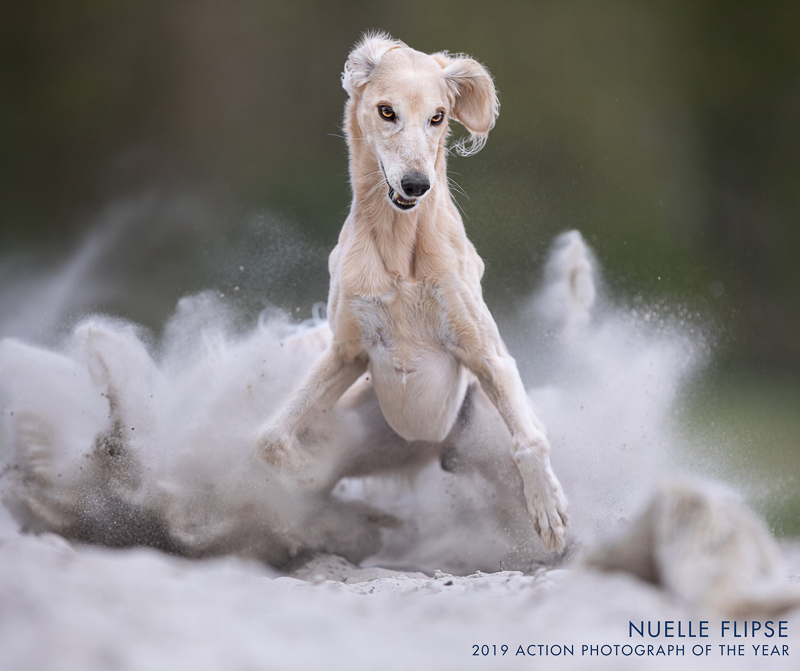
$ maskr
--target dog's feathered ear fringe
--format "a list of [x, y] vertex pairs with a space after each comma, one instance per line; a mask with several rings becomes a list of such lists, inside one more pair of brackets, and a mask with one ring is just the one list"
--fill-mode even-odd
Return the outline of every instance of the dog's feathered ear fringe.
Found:
[[382, 57], [391, 49], [406, 46], [403, 42], [396, 40], [384, 32], [369, 32], [364, 34], [349, 55], [342, 74], [342, 86], [351, 96], [364, 86]]
[[465, 55], [449, 55], [446, 51], [432, 55], [442, 67], [452, 99], [452, 117], [466, 128], [470, 135], [455, 143], [452, 148], [462, 156], [473, 155], [482, 149], [499, 113], [499, 103], [492, 77], [486, 68], [473, 59]]

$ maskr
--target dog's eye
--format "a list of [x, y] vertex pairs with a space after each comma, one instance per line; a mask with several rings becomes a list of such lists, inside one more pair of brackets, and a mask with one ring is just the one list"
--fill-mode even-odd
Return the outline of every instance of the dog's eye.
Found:
[[443, 111], [439, 111], [431, 118], [430, 123], [433, 125], [438, 125], [443, 121], [444, 117], [444, 113]]
[[379, 114], [386, 120], [393, 121], [396, 117], [394, 110], [390, 106], [386, 105], [378, 105]]

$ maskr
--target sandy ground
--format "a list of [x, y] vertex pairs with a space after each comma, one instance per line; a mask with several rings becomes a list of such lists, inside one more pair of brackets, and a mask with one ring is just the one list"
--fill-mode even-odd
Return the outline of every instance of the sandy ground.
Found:
[[[719, 620], [690, 610], [669, 595], [626, 574], [606, 575], [574, 570], [541, 570], [533, 576], [511, 571], [463, 576], [398, 572], [379, 568], [357, 568], [332, 555], [318, 557], [287, 577], [262, 564], [232, 558], [198, 561], [179, 559], [148, 549], [112, 550], [71, 544], [56, 535], [21, 535], [4, 510], [0, 531], [0, 667], [4, 671], [133, 669], [154, 670], [375, 669], [669, 669], [799, 669], [796, 631], [800, 625], [800, 610], [788, 615], [786, 638], [718, 638]], [[701, 620], [708, 620], [709, 638], [629, 638], [629, 622], [681, 621], [684, 634], [691, 621], [695, 634]], [[796, 547], [786, 553], [796, 574], [800, 557]], [[726, 654], [727, 645], [743, 645], [743, 656]], [[789, 656], [761, 656], [766, 651], [788, 649]]]

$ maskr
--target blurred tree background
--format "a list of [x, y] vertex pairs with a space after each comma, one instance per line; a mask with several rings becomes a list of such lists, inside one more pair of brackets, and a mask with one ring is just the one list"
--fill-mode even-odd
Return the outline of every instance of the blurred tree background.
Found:
[[685, 307], [713, 330], [718, 371], [687, 396], [684, 426], [726, 451], [704, 455], [711, 462], [767, 484], [752, 497], [778, 533], [800, 534], [800, 412], [800, 264], [794, 258], [800, 244], [800, 3], [792, 0], [554, 1], [525, 0], [420, 2], [229, 0], [6, 0], [0, 9], [0, 332], [41, 340], [82, 311], [101, 309], [160, 331], [181, 295], [211, 287], [237, 302], [249, 320], [267, 304], [277, 304], [302, 319], [327, 292], [326, 258], [348, 210], [347, 157], [340, 127], [345, 94], [339, 80], [345, 57], [364, 29], [383, 29], [421, 51], [467, 52], [490, 67], [501, 95], [501, 114], [487, 146], [476, 158], [450, 158], [451, 173], [470, 198], [459, 197], [468, 233], [488, 265], [484, 283], [488, 304], [501, 323], [529, 299], [553, 236], [570, 227], [580, 229], [598, 254], [607, 282], [619, 299]]
[[[800, 265], [792, 258], [800, 243], [800, 39], [800, 4], [787, 0], [758, 3], [712, 0], [576, 2], [456, 2], [278, 1], [11, 0], [0, 7], [0, 253], [68, 249], [108, 204], [139, 193], [189, 192], [203, 195], [217, 230], [239, 239], [242, 213], [268, 211], [293, 222], [300, 236], [324, 250], [332, 246], [348, 208], [346, 153], [339, 126], [345, 95], [338, 80], [347, 53], [364, 29], [381, 28], [423, 52], [445, 49], [474, 55], [491, 69], [501, 96], [501, 115], [485, 150], [474, 159], [451, 158], [453, 176], [470, 196], [461, 200], [469, 233], [487, 262], [486, 291], [493, 309], [501, 311], [529, 295], [547, 247], [558, 231], [578, 227], [595, 247], [612, 288], [691, 305], [724, 325], [727, 356], [763, 369], [800, 371]], [[325, 299], [325, 267], [308, 274], [315, 300]], [[201, 277], [178, 282], [169, 297], [169, 310], [178, 294], [209, 281]], [[130, 316], [153, 326], [166, 315], [144, 311]], [[163, 224], [153, 215], [140, 224], [142, 237]]]

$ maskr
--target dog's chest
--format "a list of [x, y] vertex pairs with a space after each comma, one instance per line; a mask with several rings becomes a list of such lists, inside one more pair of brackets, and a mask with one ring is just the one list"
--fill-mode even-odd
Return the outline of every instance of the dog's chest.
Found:
[[400, 367], [424, 354], [432, 351], [447, 352], [452, 348], [453, 337], [440, 293], [435, 285], [427, 281], [411, 282], [400, 280], [392, 291], [378, 298], [354, 298], [352, 306], [359, 322], [362, 344], [368, 352], [396, 360]]

